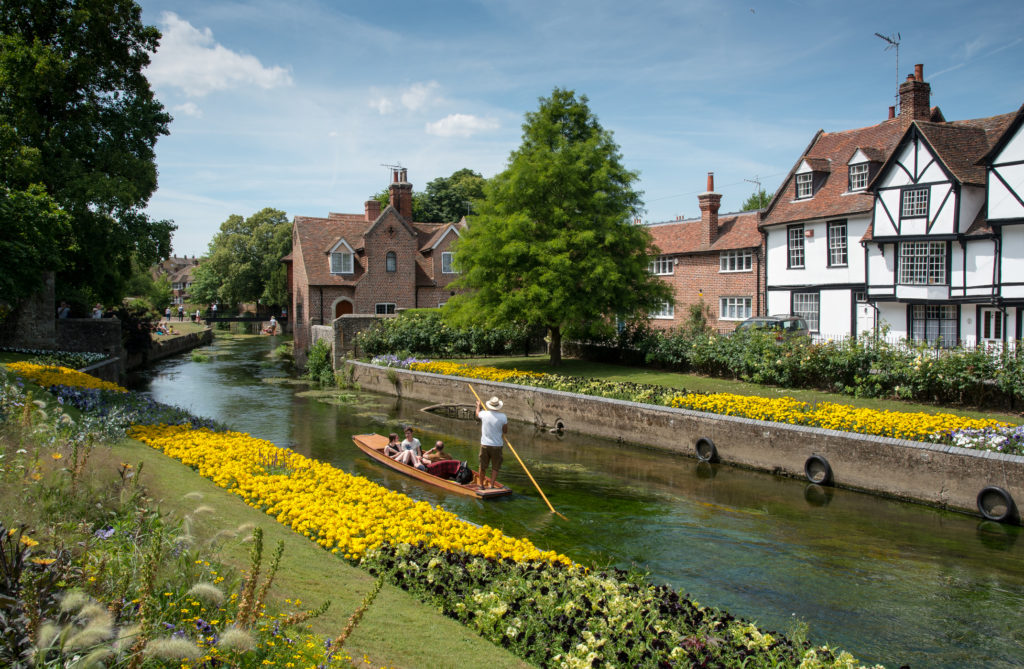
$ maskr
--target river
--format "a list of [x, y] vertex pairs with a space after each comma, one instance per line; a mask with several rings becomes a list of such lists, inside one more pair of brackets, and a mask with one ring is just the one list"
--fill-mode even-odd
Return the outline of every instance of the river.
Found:
[[162, 402], [174, 404], [365, 477], [387, 487], [443, 507], [472, 522], [485, 523], [592, 566], [640, 567], [656, 582], [668, 582], [700, 602], [755, 621], [762, 628], [784, 631], [806, 623], [810, 640], [850, 650], [861, 662], [914, 667], [1024, 667], [1024, 545], [1022, 528], [1000, 525], [964, 515], [842, 490], [822, 489], [802, 482], [572, 434], [557, 437], [524, 424], [512, 424], [509, 438], [564, 521], [552, 515], [509, 453], [500, 477], [515, 494], [486, 502], [440, 492], [372, 462], [351, 443], [351, 434], [400, 432], [402, 424], [414, 424], [425, 447], [442, 438], [454, 456], [475, 461], [476, 424], [420, 412], [423, 404], [372, 393], [345, 391], [324, 394], [283, 379], [287, 373], [269, 355], [281, 337], [220, 338], [200, 351], [211, 358], [199, 363], [187, 355], [159, 362], [131, 379], [130, 385]]

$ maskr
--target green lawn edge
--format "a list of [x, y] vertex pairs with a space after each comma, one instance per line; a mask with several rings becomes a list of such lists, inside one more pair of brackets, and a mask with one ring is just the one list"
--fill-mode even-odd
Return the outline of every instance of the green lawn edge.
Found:
[[[269, 598], [272, 606], [282, 606], [284, 599], [301, 600], [303, 608], [314, 608], [329, 598], [332, 605], [324, 615], [311, 621], [313, 630], [325, 637], [336, 638], [375, 582], [368, 573], [343, 561], [205, 478], [188, 467], [138, 441], [127, 439], [111, 447], [111, 459], [143, 466], [141, 480], [156, 507], [173, 518], [193, 517], [193, 531], [199, 540], [209, 540], [222, 531], [253, 523], [263, 529], [269, 551], [280, 541], [286, 543], [282, 563]], [[398, 588], [385, 584], [345, 646], [357, 664], [365, 654], [372, 666], [453, 668], [484, 666], [494, 669], [527, 667], [531, 666]], [[240, 570], [248, 566], [250, 544], [231, 539], [222, 543], [217, 555], [220, 560]], [[196, 515], [199, 506], [213, 509]], [[201, 500], [188, 493], [201, 493]]]
[[641, 383], [699, 392], [724, 393], [772, 398], [789, 397], [812, 404], [828, 402], [862, 408], [905, 412], [946, 413], [964, 417], [993, 419], [1015, 424], [1024, 423], [1024, 417], [1020, 414], [917, 403], [885, 398], [863, 398], [817, 390], [783, 388], [756, 384], [742, 381], [660, 370], [588, 361], [572, 358], [563, 358], [561, 366], [552, 366], [547, 356], [510, 356], [475, 358], [440, 358], [431, 360], [475, 366], [489, 366], [498, 368], [599, 379], [608, 381]]

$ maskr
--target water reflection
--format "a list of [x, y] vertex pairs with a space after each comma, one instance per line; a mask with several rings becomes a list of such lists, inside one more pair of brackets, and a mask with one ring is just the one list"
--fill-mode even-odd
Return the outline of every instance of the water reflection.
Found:
[[570, 519], [565, 523], [550, 513], [512, 457], [507, 457], [500, 477], [515, 494], [486, 502], [435, 490], [367, 459], [350, 442], [353, 433], [398, 431], [403, 423], [416, 424], [423, 444], [442, 438], [455, 458], [475, 460], [477, 424], [418, 411], [424, 405], [368, 393], [349, 393], [326, 402], [301, 386], [263, 381], [283, 373], [266, 356], [279, 343], [267, 337], [215, 342], [210, 363], [194, 363], [186, 358], [164, 362], [137, 380], [159, 400], [179, 405], [365, 477], [415, 498], [438, 504], [475, 523], [485, 523], [593, 565], [637, 566], [689, 593], [704, 604], [722, 607], [771, 629], [787, 629], [796, 618], [809, 622], [812, 640], [837, 644], [865, 661], [918, 666], [1018, 666], [1022, 663], [1024, 582], [1020, 528], [979, 521], [971, 517], [835, 489], [570, 434], [560, 436], [522, 424], [513, 424], [508, 436], [555, 507]]

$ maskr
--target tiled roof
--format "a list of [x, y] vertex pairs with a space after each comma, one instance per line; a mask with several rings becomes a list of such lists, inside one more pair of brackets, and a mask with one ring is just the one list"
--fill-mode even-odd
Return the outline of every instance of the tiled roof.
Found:
[[333, 214], [326, 218], [295, 216], [294, 225], [299, 242], [292, 254], [299, 253], [307, 275], [309, 285], [354, 285], [363, 274], [359, 254], [355, 259], [355, 273], [350, 275], [338, 275], [330, 273], [328, 251], [343, 238], [354, 249], [361, 249], [363, 245], [363, 234], [370, 225], [363, 216]]
[[[816, 138], [796, 163], [767, 208], [761, 227], [765, 226], [821, 218], [843, 216], [870, 211], [873, 205], [873, 195], [866, 192], [848, 192], [848, 162], [859, 148], [873, 161], [877, 156], [888, 156], [898, 143], [906, 127], [895, 118], [873, 126], [837, 132], [819, 132]], [[796, 200], [793, 176], [797, 168], [805, 160], [814, 167], [830, 160], [831, 167], [825, 182], [811, 198]]]
[[692, 219], [648, 224], [655, 245], [662, 254], [687, 254], [759, 247], [761, 243], [761, 236], [758, 230], [758, 212], [727, 213], [719, 216], [718, 237], [709, 245], [701, 245], [701, 219]]
[[914, 122], [936, 152], [939, 158], [961, 183], [984, 186], [986, 182], [986, 168], [979, 163], [1002, 135], [1016, 115], [1015, 112], [997, 116], [946, 123]]

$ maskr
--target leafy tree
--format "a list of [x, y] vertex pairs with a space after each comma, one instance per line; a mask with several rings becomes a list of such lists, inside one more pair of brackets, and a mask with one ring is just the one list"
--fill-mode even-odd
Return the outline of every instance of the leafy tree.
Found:
[[196, 267], [191, 290], [192, 299], [196, 302], [220, 302], [228, 304], [251, 302], [279, 305], [287, 303], [286, 269], [280, 261], [291, 249], [291, 226], [284, 211], [266, 207], [247, 218], [231, 214], [210, 243], [208, 258]]
[[13, 306], [36, 291], [40, 286], [44, 271], [58, 268], [61, 255], [60, 239], [69, 233], [69, 218], [46, 193], [42, 185], [34, 184], [23, 190], [11, 189], [0, 184], [0, 258], [4, 259], [4, 271], [0, 273], [0, 300], [9, 300]]
[[[440, 177], [428, 182], [425, 192], [413, 192], [413, 219], [418, 222], [438, 222], [442, 223], [457, 222], [463, 217], [473, 213], [473, 202], [482, 198], [484, 193], [483, 189], [486, 181], [480, 174], [468, 168], [461, 168], [448, 177]], [[390, 199], [389, 189], [385, 188], [371, 197], [381, 203], [382, 208], [388, 206]]]
[[140, 264], [134, 257], [132, 263], [132, 274], [127, 283], [125, 289], [127, 295], [140, 298], [146, 301], [151, 309], [161, 313], [164, 307], [170, 304], [173, 296], [171, 283], [167, 275], [162, 274], [154, 279], [149, 269]]
[[772, 196], [763, 189], [762, 189], [755, 192], [745, 200], [741, 208], [741, 211], [753, 211], [765, 208], [770, 202]]
[[[142, 24], [140, 7], [132, 0], [5, 0], [0, 5], [0, 181], [9, 200], [32, 199], [38, 215], [27, 215], [21, 206], [18, 232], [22, 239], [47, 237], [51, 242], [40, 247], [48, 257], [50, 268], [58, 269], [58, 292], [71, 288], [88, 291], [107, 302], [117, 301], [129, 275], [132, 254], [148, 265], [169, 254], [173, 223], [149, 219], [142, 211], [157, 185], [154, 145], [160, 135], [168, 134], [169, 115], [155, 98], [143, 73], [161, 36], [155, 28]], [[7, 265], [20, 287], [39, 282], [39, 258]], [[54, 204], [65, 212], [71, 225], [60, 225], [54, 215]], [[43, 192], [32, 187], [39, 183], [51, 201], [44, 203]]]
[[548, 332], [551, 364], [560, 364], [562, 331], [568, 326], [583, 326], [606, 332], [614, 329], [609, 317], [615, 313], [625, 320], [644, 315], [672, 298], [669, 287], [648, 273], [653, 250], [649, 229], [630, 223], [640, 209], [640, 193], [633, 189], [637, 174], [625, 168], [611, 132], [604, 130], [589, 108], [585, 95], [578, 99], [573, 91], [556, 88], [549, 98], [541, 98], [539, 110], [526, 114], [522, 143], [510, 156], [508, 167], [485, 185], [485, 198], [455, 249], [455, 263], [461, 274], [455, 286], [466, 291], [449, 302], [452, 321], [497, 325], [513, 323], [545, 326]]

